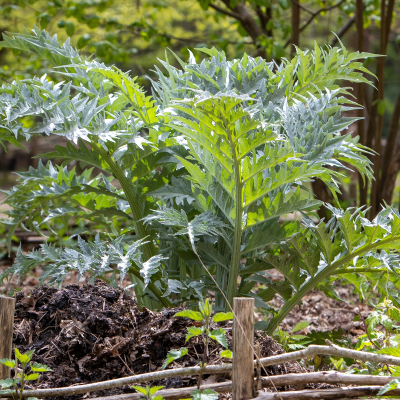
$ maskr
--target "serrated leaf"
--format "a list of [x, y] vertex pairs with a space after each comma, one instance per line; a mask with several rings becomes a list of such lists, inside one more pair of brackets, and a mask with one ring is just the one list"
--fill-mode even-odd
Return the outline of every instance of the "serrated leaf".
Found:
[[33, 372], [49, 372], [53, 370], [49, 367], [45, 365], [38, 363], [34, 363], [30, 364], [30, 367]]
[[191, 326], [187, 328], [186, 341], [185, 339], [186, 343], [190, 338], [195, 337], [201, 335], [204, 331], [205, 327], [203, 326], [199, 327], [193, 326]]
[[222, 312], [214, 314], [213, 319], [214, 322], [220, 322], [230, 320], [234, 319], [233, 318], [233, 314], [232, 312], [224, 313], [226, 312]]
[[400, 388], [400, 380], [398, 379], [394, 379], [388, 384], [382, 387], [378, 393], [379, 396], [381, 396], [391, 390], [398, 389]]
[[165, 387], [163, 386], [154, 386], [150, 388], [150, 394], [153, 395], [158, 391], [162, 389], [163, 388]]
[[233, 357], [232, 351], [227, 349], [225, 350], [220, 351], [220, 357], [223, 358], [228, 358], [232, 359]]
[[306, 348], [307, 347], [299, 343], [290, 343], [287, 345], [289, 349], [294, 351], [299, 350]]
[[146, 395], [147, 391], [146, 388], [144, 388], [140, 386], [134, 386], [134, 385], [130, 387], [141, 393], [144, 395]]
[[164, 369], [172, 362], [182, 357], [187, 354], [188, 354], [188, 349], [186, 348], [180, 348], [182, 349], [177, 349], [169, 351], [166, 359], [162, 366], [162, 369]]
[[3, 389], [11, 387], [14, 385], [14, 380], [12, 378], [8, 378], [6, 379], [0, 380], [0, 385], [1, 389]]
[[390, 355], [396, 357], [400, 357], [400, 348], [394, 347], [385, 347], [377, 351], [377, 353], [382, 354]]
[[310, 325], [310, 322], [308, 321], [300, 321], [302, 322], [298, 322], [292, 329], [293, 334], [294, 333], [298, 331], [300, 331], [306, 328]]
[[[165, 259], [166, 258], [160, 255], [155, 255], [148, 260], [142, 263], [141, 262], [140, 270], [140, 274], [143, 278], [144, 282], [144, 287], [146, 288], [151, 280], [151, 276], [155, 274], [159, 271], [161, 263], [161, 261]], [[124, 270], [125, 272], [129, 268], [128, 264]]]
[[388, 310], [388, 314], [390, 318], [394, 319], [396, 322], [400, 323], [400, 310], [395, 307], [390, 307]]
[[34, 350], [31, 350], [21, 354], [17, 348], [14, 349], [16, 358], [22, 363], [20, 364], [26, 365], [31, 359], [34, 352]]
[[38, 380], [37, 379], [39, 378], [40, 374], [38, 373], [32, 373], [27, 375], [26, 375], [24, 379], [28, 381]]
[[201, 313], [197, 311], [189, 310], [184, 310], [175, 314], [174, 317], [184, 317], [188, 318], [192, 320], [198, 321], [202, 321], [203, 319], [203, 317]]
[[211, 316], [212, 310], [212, 305], [208, 298], [206, 298], [205, 301], [199, 302], [199, 308], [202, 315], [207, 319]]
[[223, 347], [228, 348], [228, 346], [226, 336], [226, 331], [222, 328], [218, 328], [220, 329], [213, 330], [212, 332], [208, 332], [208, 336], [213, 339], [215, 340], [223, 346]]
[[218, 393], [210, 389], [201, 390], [200, 388], [200, 390], [196, 390], [191, 393], [192, 399], [193, 400], [217, 400], [218, 398]]
[[14, 368], [15, 366], [15, 360], [4, 358], [2, 359], [0, 359], [0, 364], [2, 364], [10, 368]]

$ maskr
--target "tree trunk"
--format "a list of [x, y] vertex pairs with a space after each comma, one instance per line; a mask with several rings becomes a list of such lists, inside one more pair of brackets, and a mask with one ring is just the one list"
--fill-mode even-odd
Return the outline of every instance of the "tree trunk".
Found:
[[264, 34], [262, 28], [253, 17], [244, 3], [240, 2], [233, 7], [231, 7], [231, 0], [223, 0], [223, 2], [227, 7], [238, 15], [238, 19], [241, 23], [243, 27], [249, 34], [253, 42], [256, 46], [258, 55], [266, 59], [266, 54], [265, 50], [258, 45], [258, 38]]
[[265, 13], [260, 6], [257, 5], [255, 9], [260, 21], [260, 24], [264, 34], [269, 37], [273, 37], [273, 30], [272, 28], [268, 28], [268, 24], [269, 22], [272, 18], [272, 8], [267, 6], [266, 5]]
[[[367, 143], [372, 141], [374, 138], [374, 145], [373, 149], [378, 153], [374, 158], [374, 173], [375, 179], [372, 184], [371, 193], [371, 204], [370, 215], [371, 219], [375, 217], [379, 211], [380, 204], [382, 199], [381, 194], [381, 186], [382, 179], [380, 179], [379, 174], [381, 165], [381, 142], [383, 126], [383, 114], [378, 112], [378, 105], [384, 98], [384, 71], [385, 57], [379, 57], [377, 61], [378, 62], [376, 75], [378, 79], [377, 85], [378, 89], [376, 96], [376, 100], [372, 106], [367, 135]], [[386, 55], [388, 41], [394, 6], [394, 0], [389, 0], [386, 8], [386, 0], [381, 2], [381, 18], [380, 41], [380, 54]]]
[[297, 1], [296, 0], [292, 0], [291, 4], [292, 14], [291, 20], [292, 30], [291, 51], [292, 58], [296, 54], [296, 50], [295, 46], [299, 47], [300, 39], [300, 7]]
[[385, 150], [385, 155], [382, 167], [382, 176], [381, 199], [389, 204], [391, 204], [397, 176], [400, 166], [400, 145], [398, 137], [400, 118], [400, 91], [399, 93], [397, 99], [390, 126], [387, 143]]

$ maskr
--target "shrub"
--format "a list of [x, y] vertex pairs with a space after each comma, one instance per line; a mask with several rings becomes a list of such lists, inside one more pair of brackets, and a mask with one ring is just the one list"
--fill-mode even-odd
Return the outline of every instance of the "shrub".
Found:
[[[265, 328], [271, 333], [290, 310], [315, 286], [331, 293], [331, 281], [338, 275], [352, 279], [353, 273], [369, 273], [383, 266], [394, 286], [397, 282], [390, 274], [397, 273], [396, 256], [387, 253], [398, 248], [399, 213], [387, 206], [373, 222], [366, 220], [362, 210], [342, 210], [331, 207], [331, 221], [316, 221], [313, 212], [323, 204], [313, 197], [309, 183], [316, 178], [322, 180], [335, 196], [339, 191], [341, 170], [355, 169], [369, 180], [373, 175], [367, 151], [351, 133], [342, 134], [357, 118], [342, 116], [343, 112], [357, 108], [348, 98], [346, 89], [337, 85], [338, 80], [370, 83], [361, 73], [368, 73], [360, 61], [371, 54], [350, 53], [343, 47], [298, 51], [294, 58], [279, 65], [245, 55], [239, 60], [228, 61], [222, 51], [201, 49], [208, 57], [198, 64], [192, 54], [187, 64], [176, 57], [182, 68], [176, 68], [164, 60], [165, 75], [156, 67], [157, 80], [153, 82], [153, 95], [148, 97], [129, 74], [81, 56], [67, 42], [63, 44], [37, 28], [32, 33], [5, 36], [2, 45], [38, 54], [52, 63], [54, 77], [62, 75], [65, 81], [55, 84], [46, 77], [14, 82], [1, 88], [2, 140], [17, 143], [34, 135], [59, 135], [68, 140], [65, 146], [58, 145], [42, 158], [63, 160], [63, 165], [79, 163], [84, 172], [48, 163], [20, 174], [20, 183], [8, 193], [8, 202], [13, 205], [9, 222], [9, 242], [16, 227], [22, 226], [40, 233], [45, 226], [51, 231], [64, 221], [64, 236], [72, 233], [68, 220], [73, 217], [88, 240], [69, 241], [64, 249], [47, 243], [39, 250], [26, 254], [19, 250], [15, 263], [1, 278], [27, 274], [35, 265], [46, 264], [43, 279], [59, 284], [69, 271], [76, 269], [114, 282], [129, 273], [139, 300], [150, 307], [166, 306], [183, 301], [195, 304], [210, 291], [216, 292], [216, 310], [228, 309], [234, 295], [255, 297], [256, 305], [271, 311], [271, 319]], [[286, 302], [280, 310], [274, 310], [267, 304], [277, 293]], [[284, 276], [284, 282], [271, 282], [267, 270], [277, 268]], [[304, 220], [282, 222], [282, 215], [301, 212]], [[266, 284], [265, 290], [253, 289], [256, 283]]]

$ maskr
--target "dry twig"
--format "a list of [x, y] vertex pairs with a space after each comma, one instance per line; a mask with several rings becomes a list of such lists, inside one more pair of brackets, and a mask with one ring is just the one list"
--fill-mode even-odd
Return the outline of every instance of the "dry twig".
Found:
[[[277, 387], [309, 383], [323, 383], [336, 384], [359, 385], [367, 384], [368, 385], [384, 385], [390, 382], [393, 378], [389, 376], [355, 375], [342, 373], [334, 371], [324, 371], [320, 372], [271, 376], [270, 378], [262, 377], [259, 382], [264, 387], [272, 387], [272, 383]], [[186, 387], [188, 388], [170, 389], [164, 389], [157, 392], [158, 395], [162, 395], [166, 399], [171, 400], [189, 397], [197, 387]], [[202, 390], [207, 389], [211, 389], [219, 393], [230, 392], [232, 389], [232, 382], [227, 382], [217, 383], [200, 386]], [[135, 400], [140, 399], [142, 395], [138, 393], [128, 393], [126, 394], [116, 395], [96, 398], [96, 400]], [[280, 392], [281, 396], [284, 393]]]
[[[197, 366], [195, 367], [181, 368], [154, 372], [111, 380], [73, 387], [68, 387], [51, 389], [27, 390], [23, 392], [23, 397], [51, 397], [73, 395], [118, 387], [126, 385], [130, 385], [173, 377], [199, 375], [201, 368]], [[400, 358], [391, 356], [369, 353], [341, 348], [330, 343], [330, 346], [318, 346], [314, 345], [310, 346], [306, 349], [290, 353], [273, 356], [261, 359], [260, 363], [264, 366], [274, 365], [300, 359], [319, 354], [352, 358], [366, 362], [366, 361], [400, 366]], [[294, 374], [302, 377], [302, 382], [295, 382], [292, 375], [272, 376], [263, 379], [263, 386], [267, 386], [266, 381], [270, 382], [269, 386], [281, 386], [298, 383], [315, 383], [312, 379], [313, 374]], [[371, 381], [362, 380], [368, 376], [362, 375], [348, 375], [345, 382], [343, 381], [335, 383], [357, 384], [381, 384], [380, 381], [373, 380], [371, 379], [382, 378], [382, 385], [390, 382], [391, 377], [369, 377]], [[210, 375], [226, 373], [232, 371], [232, 364], [223, 364], [219, 365], [206, 366], [203, 371], [204, 375]], [[2, 398], [12, 398], [13, 394], [2, 394]], [[277, 378], [284, 379], [278, 383]], [[350, 379], [357, 379], [359, 380], [350, 382]], [[289, 381], [282, 382], [286, 379], [292, 379]], [[280, 391], [279, 395], [284, 394]], [[255, 367], [257, 363], [255, 360]], [[317, 382], [324, 382], [320, 380]]]
[[[316, 389], [297, 391], [274, 393], [261, 393], [253, 400], [296, 400], [325, 399], [323, 400], [334, 399], [361, 398], [367, 396], [372, 396], [377, 394], [381, 388], [380, 386], [369, 386], [365, 387], [347, 387], [331, 389], [327, 389], [315, 390]], [[400, 395], [400, 390], [397, 389], [389, 392], [389, 396], [396, 396]]]

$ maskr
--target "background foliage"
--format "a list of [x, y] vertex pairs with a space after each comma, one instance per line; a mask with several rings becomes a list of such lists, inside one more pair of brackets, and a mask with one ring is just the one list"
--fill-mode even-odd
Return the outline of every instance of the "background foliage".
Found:
[[[399, 61], [399, 43], [400, 33], [397, 23], [400, 4], [398, 0], [313, 0], [309, 1], [271, 0], [249, 0], [245, 1], [209, 0], [188, 1], [184, 0], [136, 0], [128, 3], [118, 0], [79, 1], [63, 0], [51, 1], [15, 0], [11, 2], [2, 0], [0, 9], [2, 16], [0, 24], [0, 31], [20, 31], [25, 27], [29, 28], [35, 23], [64, 39], [70, 36], [72, 44], [85, 52], [94, 54], [106, 62], [116, 64], [124, 70], [131, 70], [134, 76], [139, 75], [139, 83], [150, 89], [149, 81], [143, 77], [151, 73], [154, 57], [162, 57], [166, 46], [187, 57], [187, 50], [202, 46], [213, 47], [226, 51], [229, 58], [240, 56], [245, 51], [251, 54], [260, 55], [268, 60], [280, 60], [294, 51], [294, 45], [312, 49], [314, 39], [320, 46], [324, 43], [338, 44], [333, 32], [338, 35], [349, 49], [386, 54], [387, 58], [368, 62], [368, 68], [377, 75], [377, 91], [359, 86], [354, 93], [359, 103], [365, 106], [365, 110], [361, 112], [366, 119], [351, 128], [359, 133], [363, 144], [375, 150], [379, 154], [373, 157], [376, 181], [365, 187], [361, 181], [356, 185], [356, 175], [348, 180], [340, 198], [343, 205], [371, 205], [370, 213], [372, 217], [378, 214], [382, 201], [398, 203], [398, 194], [394, 198], [397, 174], [400, 168], [399, 143], [400, 86], [396, 67]], [[22, 77], [40, 73], [45, 64], [36, 57], [28, 57], [23, 52], [16, 58], [3, 48], [0, 52], [0, 76], [7, 81], [16, 74]], [[318, 180], [312, 186], [318, 198], [331, 203], [332, 198]], [[37, 146], [33, 143], [30, 147], [31, 152], [37, 155]], [[320, 211], [320, 216], [325, 216], [326, 211]], [[8, 168], [3, 162], [3, 170]], [[194, 57], [200, 58], [199, 52]]]

